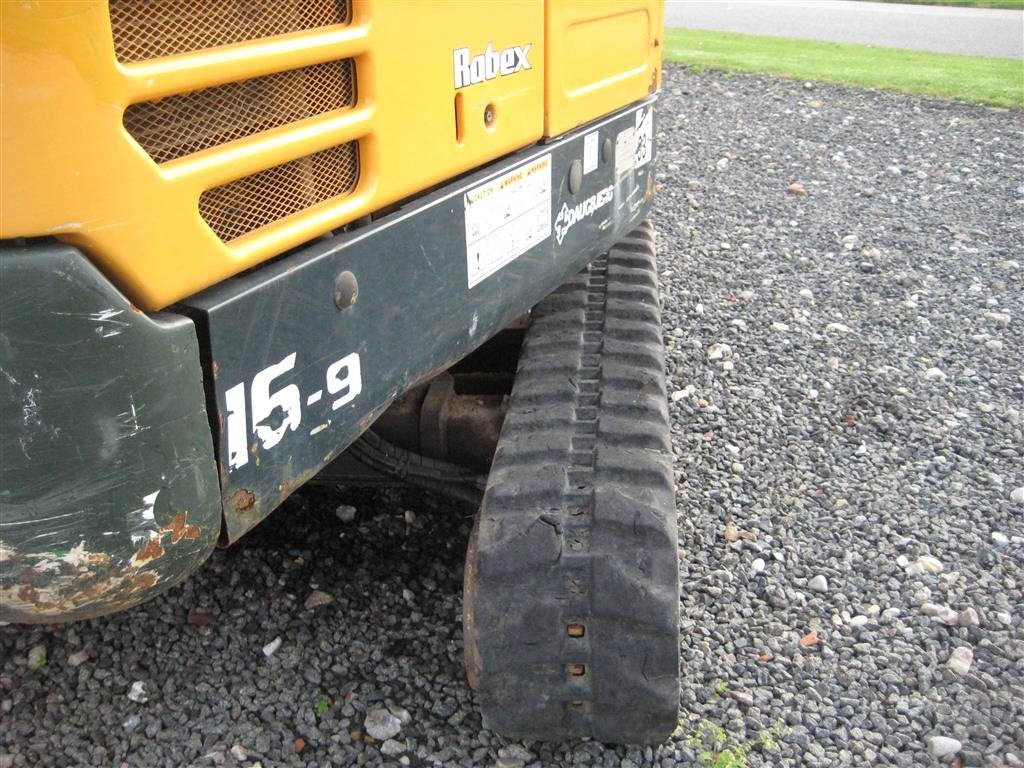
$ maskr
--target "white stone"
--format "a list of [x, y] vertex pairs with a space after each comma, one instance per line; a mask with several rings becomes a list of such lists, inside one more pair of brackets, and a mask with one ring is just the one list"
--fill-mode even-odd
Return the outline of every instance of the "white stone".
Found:
[[1015, 488], [1010, 495], [1010, 500], [1015, 503], [1024, 504], [1024, 486]]
[[991, 533], [991, 538], [994, 543], [999, 546], [1007, 546], [1010, 540], [1006, 535], [1000, 532], [996, 531]]
[[146, 684], [142, 681], [134, 681], [130, 687], [127, 696], [131, 701], [138, 703], [144, 703], [148, 701], [148, 694], [146, 690]]
[[776, 321], [771, 323], [771, 329], [776, 332], [784, 333], [789, 331], [789, 326], [785, 323]]
[[513, 743], [499, 748], [498, 753], [499, 757], [529, 762], [535, 759], [534, 754], [529, 750], [520, 744]]
[[965, 627], [972, 626], [980, 626], [980, 618], [976, 610], [972, 607], [968, 607], [959, 613], [958, 624]]
[[962, 744], [959, 740], [948, 737], [940, 736], [934, 736], [929, 739], [929, 749], [932, 755], [938, 758], [950, 757], [960, 752], [962, 748]]
[[923, 614], [951, 626], [956, 625], [959, 620], [959, 613], [950, 607], [928, 602], [922, 604], [921, 609]]
[[380, 750], [382, 754], [389, 756], [394, 756], [406, 751], [405, 745], [393, 739], [387, 739], [381, 746]]
[[939, 560], [931, 556], [925, 555], [919, 557], [916, 562], [923, 572], [931, 574], [935, 574], [940, 573], [943, 569], [943, 565]]
[[945, 373], [940, 369], [936, 367], [932, 367], [925, 371], [924, 378], [931, 380], [943, 380], [947, 378]]
[[825, 332], [851, 333], [852, 329], [848, 326], [844, 324], [836, 322], [830, 322], [825, 327]]
[[89, 659], [87, 652], [83, 650], [84, 651], [79, 651], [69, 655], [67, 659], [68, 664], [73, 667], [77, 667]]
[[347, 523], [351, 522], [355, 519], [357, 512], [357, 508], [353, 506], [342, 504], [336, 508], [336, 515], [340, 521]]
[[818, 574], [811, 579], [808, 583], [808, 589], [822, 593], [828, 592], [828, 583], [827, 579], [824, 575]]
[[368, 711], [364, 723], [364, 731], [373, 738], [379, 741], [383, 741], [393, 738], [401, 731], [402, 723], [398, 718], [386, 709], [379, 708]]
[[262, 649], [263, 654], [268, 658], [274, 654], [280, 647], [282, 643], [282, 639], [279, 637], [275, 637], [272, 641], [265, 645]]
[[947, 667], [956, 674], [963, 676], [969, 672], [973, 661], [973, 652], [969, 647], [961, 646], [953, 650], [947, 662]]
[[305, 608], [311, 609], [332, 603], [334, 601], [334, 597], [328, 593], [320, 590], [314, 590], [307, 598], [304, 604]]
[[404, 725], [408, 724], [412, 719], [411, 715], [407, 709], [398, 705], [393, 704], [388, 706], [389, 711]]
[[754, 574], [758, 574], [764, 571], [766, 564], [764, 559], [760, 558], [756, 558], [751, 564], [751, 572]]
[[246, 748], [240, 744], [236, 744], [231, 747], [230, 752], [235, 759], [241, 762], [246, 760], [248, 756]]
[[799, 291], [800, 298], [801, 297], [808, 300], [813, 300], [813, 293], [809, 288], [804, 288]]
[[848, 622], [852, 627], [857, 628], [861, 627], [868, 623], [869, 620], [867, 616], [863, 615], [855, 615]]
[[708, 359], [713, 361], [731, 357], [732, 353], [731, 347], [727, 344], [721, 343], [714, 343], [708, 347], [707, 354]]

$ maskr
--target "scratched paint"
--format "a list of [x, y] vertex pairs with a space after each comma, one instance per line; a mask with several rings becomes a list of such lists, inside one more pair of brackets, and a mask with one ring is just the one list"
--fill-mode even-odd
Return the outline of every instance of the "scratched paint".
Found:
[[220, 536], [222, 511], [195, 328], [188, 318], [167, 314], [153, 317], [135, 310], [74, 247], [48, 243], [0, 246], [0, 303], [5, 311], [0, 361], [0, 621], [47, 622], [87, 618], [135, 605], [176, 583], [203, 564]]
[[169, 579], [168, 587], [189, 571], [164, 567], [173, 562], [205, 559], [211, 543], [200, 527], [189, 522], [187, 512], [178, 512], [164, 525], [154, 529], [128, 559], [88, 546], [84, 538], [67, 552], [24, 553], [0, 540], [0, 570], [17, 577], [0, 580], [0, 601], [6, 614], [16, 619], [61, 619], [76, 613], [102, 613], [136, 603], [141, 595], [150, 594], [157, 585]]

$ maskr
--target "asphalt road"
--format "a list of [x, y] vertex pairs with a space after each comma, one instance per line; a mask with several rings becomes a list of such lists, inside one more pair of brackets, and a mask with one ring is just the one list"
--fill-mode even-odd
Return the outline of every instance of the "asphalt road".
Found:
[[854, 0], [666, 0], [666, 26], [838, 42], [857, 43], [916, 50], [968, 55], [1024, 59], [1024, 12], [1020, 11], [858, 2]]

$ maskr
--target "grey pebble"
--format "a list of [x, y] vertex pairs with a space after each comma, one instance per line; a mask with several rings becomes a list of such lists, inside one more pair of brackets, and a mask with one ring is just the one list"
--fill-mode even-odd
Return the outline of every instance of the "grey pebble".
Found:
[[364, 728], [367, 734], [380, 741], [390, 739], [398, 734], [402, 728], [402, 721], [386, 709], [379, 708], [368, 711], [364, 723]]

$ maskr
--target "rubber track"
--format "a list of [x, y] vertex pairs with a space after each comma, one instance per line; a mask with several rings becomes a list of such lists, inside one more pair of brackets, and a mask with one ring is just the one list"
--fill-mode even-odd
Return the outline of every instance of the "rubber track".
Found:
[[661, 742], [676, 728], [678, 711], [679, 639], [677, 530], [653, 232], [646, 222], [623, 241], [536, 306], [524, 344], [512, 397], [467, 557], [464, 616], [468, 675], [478, 694], [486, 727], [513, 738], [555, 740], [587, 736], [606, 742]]

